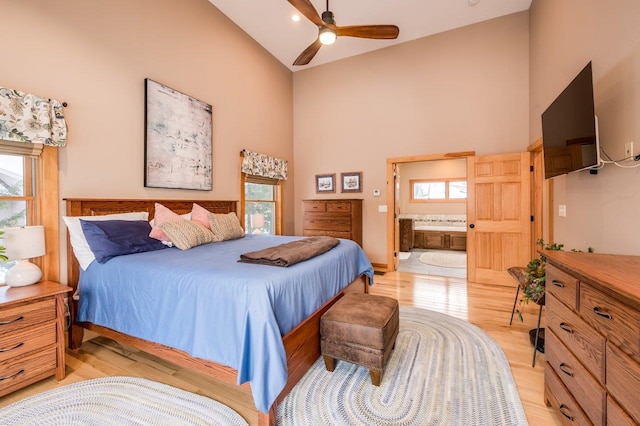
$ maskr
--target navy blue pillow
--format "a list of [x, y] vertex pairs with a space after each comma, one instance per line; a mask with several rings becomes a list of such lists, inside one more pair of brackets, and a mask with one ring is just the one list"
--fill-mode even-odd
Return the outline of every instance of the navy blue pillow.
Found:
[[87, 221], [80, 218], [80, 223], [84, 234], [91, 250], [99, 263], [104, 263], [114, 257], [122, 255], [151, 251], [162, 249], [168, 247], [160, 241], [148, 236], [152, 228], [148, 222], [144, 220], [133, 220], [135, 221], [121, 220]]

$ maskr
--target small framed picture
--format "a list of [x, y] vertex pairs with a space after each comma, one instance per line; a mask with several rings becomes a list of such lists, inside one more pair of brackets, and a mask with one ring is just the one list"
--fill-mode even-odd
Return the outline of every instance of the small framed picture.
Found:
[[335, 193], [335, 180], [336, 174], [324, 174], [322, 175], [316, 175], [316, 193]]
[[362, 172], [350, 172], [341, 174], [342, 188], [342, 193], [355, 192], [362, 192]]

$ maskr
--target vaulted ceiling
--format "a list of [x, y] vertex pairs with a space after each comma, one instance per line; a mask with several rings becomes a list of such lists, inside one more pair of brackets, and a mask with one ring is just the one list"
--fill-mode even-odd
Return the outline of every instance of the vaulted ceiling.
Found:
[[[334, 45], [324, 46], [307, 66], [292, 66], [299, 54], [318, 38], [318, 27], [303, 16], [286, 0], [208, 0], [280, 61], [293, 71], [304, 69], [416, 39], [460, 27], [529, 9], [532, 0], [330, 0], [329, 5], [338, 26], [391, 24], [400, 27], [399, 38], [392, 40], [375, 40], [340, 36]], [[319, 15], [327, 9], [327, 0], [310, 0]], [[298, 14], [299, 20], [294, 22], [293, 16]]]

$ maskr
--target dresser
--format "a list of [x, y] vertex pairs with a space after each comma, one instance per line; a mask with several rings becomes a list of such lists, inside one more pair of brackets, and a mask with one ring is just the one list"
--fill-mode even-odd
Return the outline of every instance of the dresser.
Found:
[[54, 282], [47, 281], [24, 287], [0, 287], [0, 397], [47, 377], [55, 375], [57, 380], [62, 380], [65, 376], [64, 311], [64, 296], [71, 288]]
[[640, 425], [640, 256], [629, 256], [553, 251], [543, 251], [547, 257], [546, 276], [546, 295], [547, 323], [545, 337], [545, 401], [561, 414], [561, 418], [566, 424], [587, 425]]
[[351, 239], [356, 242], [362, 247], [362, 199], [325, 199], [321, 200], [303, 200], [303, 236], [315, 236], [324, 235], [339, 238]]

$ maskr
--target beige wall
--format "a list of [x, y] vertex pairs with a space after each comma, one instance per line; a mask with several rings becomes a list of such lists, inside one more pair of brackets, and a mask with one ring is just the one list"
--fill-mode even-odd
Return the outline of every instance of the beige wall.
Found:
[[[530, 122], [529, 139], [533, 141], [541, 136], [541, 114], [555, 98], [588, 62], [592, 61], [593, 70], [595, 107], [599, 122], [600, 145], [614, 160], [624, 157], [624, 143], [635, 140], [636, 153], [640, 153], [640, 2], [633, 0], [602, 1], [598, 0], [533, 0], [530, 12]], [[640, 254], [640, 231], [637, 226], [637, 217], [640, 210], [640, 168], [624, 169], [608, 164], [594, 176], [584, 171], [554, 178], [555, 203], [553, 207], [556, 242], [565, 244], [566, 248], [585, 250], [590, 246], [601, 253]], [[559, 203], [567, 206], [567, 217], [563, 218], [557, 216]]]
[[[301, 199], [353, 197], [354, 193], [316, 196], [314, 176], [318, 174], [363, 171], [364, 249], [372, 262], [386, 264], [386, 213], [378, 213], [378, 205], [386, 205], [386, 158], [474, 150], [479, 154], [503, 153], [525, 150], [529, 141], [528, 126], [529, 84], [528, 43], [528, 12], [522, 12], [294, 73], [294, 139], [296, 231], [301, 232]], [[373, 189], [380, 189], [381, 197], [373, 197]]]
[[[239, 199], [239, 151], [244, 148], [289, 160], [293, 170], [293, 130], [292, 73], [206, 0], [56, 0], [0, 0], [3, 33], [0, 43], [3, 53], [0, 85], [68, 102], [66, 113], [69, 130], [68, 146], [60, 150], [60, 197], [79, 197]], [[144, 81], [147, 77], [213, 105], [213, 191], [170, 190], [144, 187]], [[293, 233], [293, 202], [285, 203], [285, 232]], [[293, 181], [285, 183], [285, 199], [293, 200]], [[61, 238], [65, 276], [64, 238]]]
[[411, 190], [410, 181], [418, 179], [466, 178], [466, 159], [457, 159], [453, 160], [441, 160], [407, 163], [398, 164], [400, 179], [400, 213], [411, 214], [466, 214], [466, 200], [461, 200], [453, 202], [411, 202]]

